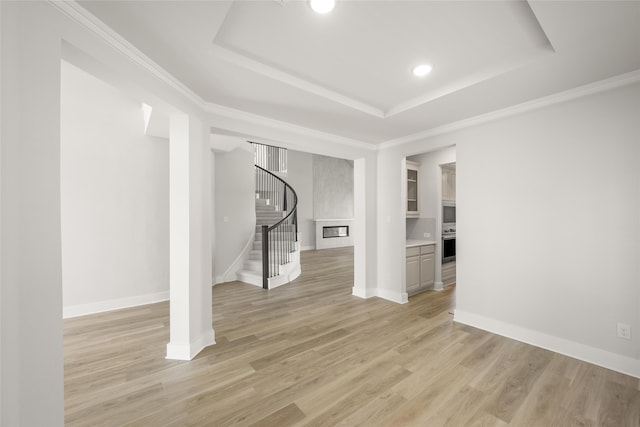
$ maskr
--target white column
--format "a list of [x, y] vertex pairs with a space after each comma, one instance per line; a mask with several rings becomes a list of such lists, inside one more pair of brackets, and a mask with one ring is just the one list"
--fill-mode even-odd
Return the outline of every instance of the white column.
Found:
[[351, 294], [363, 298], [378, 296], [377, 257], [377, 215], [376, 211], [377, 195], [377, 161], [376, 154], [371, 154], [364, 158], [354, 160], [354, 217], [355, 221], [354, 232], [354, 284]]
[[393, 149], [378, 151], [377, 174], [377, 214], [377, 245], [378, 249], [377, 266], [377, 296], [398, 303], [408, 303], [405, 280], [406, 274], [406, 267], [404, 263], [406, 247], [406, 213], [405, 202], [402, 198], [402, 186], [407, 184], [402, 182], [404, 157], [402, 153]]
[[167, 359], [190, 360], [205, 347], [216, 342], [212, 325], [211, 288], [211, 233], [210, 166], [206, 133], [200, 121], [185, 114], [173, 114], [170, 120], [170, 141], [169, 146], [170, 166], [170, 341], [167, 345]]
[[366, 257], [367, 253], [366, 247], [367, 243], [367, 229], [366, 206], [367, 197], [366, 190], [366, 159], [363, 158], [354, 160], [354, 241], [354, 285], [352, 291], [353, 295], [363, 298], [367, 298], [375, 295], [371, 295], [367, 291]]
[[53, 31], [47, 4], [40, 2], [0, 2], [2, 41], [2, 66], [1, 159], [2, 179], [0, 192], [1, 200], [0, 316], [2, 325], [0, 426], [64, 426], [64, 395], [62, 329], [62, 292], [60, 186], [60, 40]]

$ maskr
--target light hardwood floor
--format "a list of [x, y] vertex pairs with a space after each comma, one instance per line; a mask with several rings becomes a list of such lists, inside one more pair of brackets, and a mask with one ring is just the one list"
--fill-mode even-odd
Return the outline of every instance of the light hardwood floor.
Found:
[[236, 282], [213, 287], [213, 313], [217, 344], [206, 349], [191, 362], [164, 360], [168, 331], [168, 302], [67, 320], [64, 324], [65, 374], [65, 417], [67, 426], [355, 426], [640, 426], [640, 380], [451, 321], [456, 288], [451, 287], [442, 292], [426, 292], [411, 298], [409, 304], [400, 305], [375, 298], [363, 300], [351, 295], [353, 263], [353, 250], [347, 249], [302, 252], [303, 275], [293, 283], [270, 291]]

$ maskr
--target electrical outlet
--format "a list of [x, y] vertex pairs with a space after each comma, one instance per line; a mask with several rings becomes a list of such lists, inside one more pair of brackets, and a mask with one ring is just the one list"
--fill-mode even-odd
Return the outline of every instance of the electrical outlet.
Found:
[[621, 323], [617, 323], [617, 337], [624, 339], [631, 340], [631, 326], [627, 324]]
[[430, 238], [431, 234], [429, 233], [424, 233], [424, 237], [426, 238]]

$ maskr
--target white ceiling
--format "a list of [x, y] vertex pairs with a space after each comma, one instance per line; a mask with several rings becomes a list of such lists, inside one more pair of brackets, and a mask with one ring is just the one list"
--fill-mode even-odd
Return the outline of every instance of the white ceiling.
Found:
[[[262, 1], [81, 1], [81, 5], [121, 35], [206, 101], [335, 135], [373, 144], [410, 139], [430, 129], [640, 69], [640, 2], [634, 1], [353, 1], [339, 0], [335, 9], [327, 15], [316, 15], [304, 1]], [[421, 62], [433, 64], [433, 72], [423, 79], [411, 75], [411, 68]]]

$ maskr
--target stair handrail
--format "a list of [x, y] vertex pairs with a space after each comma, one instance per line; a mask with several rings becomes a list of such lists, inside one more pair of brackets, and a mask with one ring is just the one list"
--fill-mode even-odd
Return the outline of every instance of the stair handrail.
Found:
[[[298, 197], [296, 191], [288, 183], [278, 176], [270, 171], [256, 164], [256, 169], [265, 173], [281, 183], [283, 190], [283, 210], [287, 211], [287, 215], [273, 225], [262, 225], [261, 229], [262, 235], [262, 270], [263, 288], [268, 290], [268, 279], [273, 276], [270, 271], [269, 250], [269, 237], [270, 233], [286, 223], [290, 222], [294, 225], [293, 241], [297, 243], [297, 236], [298, 226], [297, 217]], [[293, 207], [288, 211], [288, 203], [287, 190], [290, 191], [293, 197]], [[284, 247], [279, 249], [283, 251]]]

